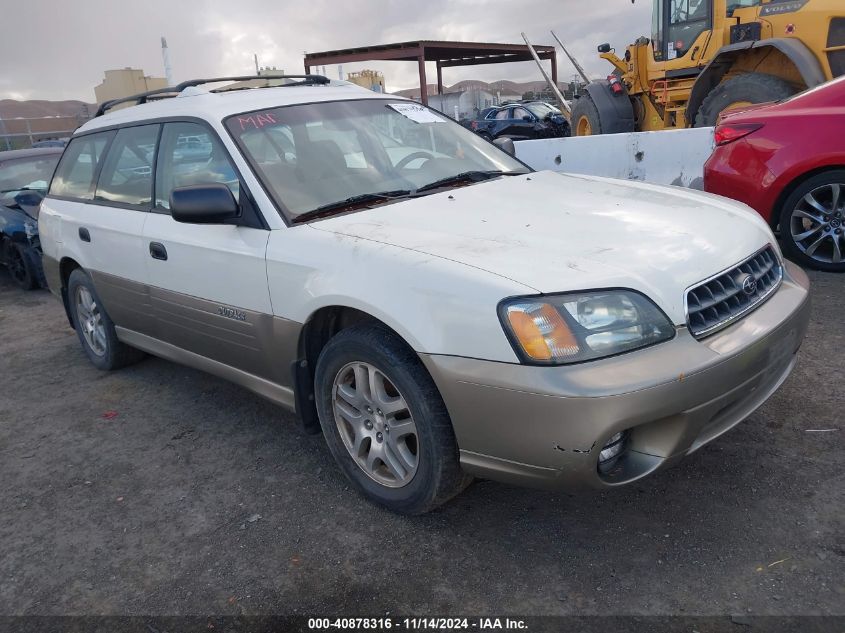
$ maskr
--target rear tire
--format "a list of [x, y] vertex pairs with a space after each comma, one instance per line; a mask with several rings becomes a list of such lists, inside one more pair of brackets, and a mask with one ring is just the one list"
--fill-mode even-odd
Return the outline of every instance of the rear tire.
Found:
[[783, 251], [787, 257], [804, 266], [828, 272], [845, 272], [845, 170], [837, 169], [818, 174], [802, 182], [784, 202], [779, 212], [780, 234]]
[[105, 309], [95, 289], [90, 277], [81, 269], [76, 269], [71, 274], [68, 281], [68, 300], [71, 317], [84, 351], [92, 363], [99, 369], [106, 371], [118, 369], [137, 362], [146, 356], [143, 352], [120, 342], [116, 335], [114, 324]]
[[459, 493], [472, 481], [461, 469], [457, 444], [446, 407], [432, 379], [414, 351], [385, 326], [364, 324], [343, 330], [332, 338], [322, 350], [316, 366], [315, 393], [320, 423], [329, 448], [342, 471], [361, 493], [369, 499], [393, 511], [406, 514], [420, 514], [430, 511]]
[[725, 81], [714, 88], [703, 101], [696, 115], [694, 127], [708, 127], [716, 125], [719, 115], [725, 110], [735, 104], [744, 103], [757, 104], [784, 99], [793, 95], [796, 91], [789, 83], [778, 77], [762, 73], [753, 72], [742, 74]]
[[572, 126], [571, 132], [576, 136], [584, 136], [597, 135], [602, 133], [602, 128], [598, 110], [592, 98], [588, 94], [584, 94], [576, 100], [572, 110], [571, 116]]

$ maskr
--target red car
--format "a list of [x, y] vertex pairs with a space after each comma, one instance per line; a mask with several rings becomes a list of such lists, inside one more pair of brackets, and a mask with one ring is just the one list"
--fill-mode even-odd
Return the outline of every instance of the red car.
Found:
[[828, 271], [845, 271], [845, 122], [845, 76], [780, 102], [746, 107], [723, 115], [715, 130], [715, 150], [705, 165], [704, 190], [744, 202], [761, 214], [780, 235], [783, 251], [791, 259], [805, 266]]

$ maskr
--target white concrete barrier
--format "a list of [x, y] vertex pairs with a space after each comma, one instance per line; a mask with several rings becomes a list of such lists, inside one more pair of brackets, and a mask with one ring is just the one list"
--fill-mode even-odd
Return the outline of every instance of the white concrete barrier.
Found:
[[515, 143], [516, 156], [531, 167], [538, 170], [548, 169], [557, 171], [643, 181], [656, 184], [677, 185], [698, 189], [703, 188], [703, 167], [713, 150], [713, 128], [694, 128], [666, 131], [631, 133], [520, 141]]

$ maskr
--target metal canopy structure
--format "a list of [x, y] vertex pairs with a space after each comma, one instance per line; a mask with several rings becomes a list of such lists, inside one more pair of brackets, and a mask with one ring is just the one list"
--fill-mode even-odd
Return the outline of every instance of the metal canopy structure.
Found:
[[[304, 63], [305, 71], [308, 75], [313, 67], [366, 61], [386, 60], [399, 61], [416, 61], [418, 65], [422, 103], [427, 104], [428, 96], [425, 62], [430, 61], [436, 62], [437, 72], [437, 94], [443, 94], [442, 68], [461, 66], [528, 61], [534, 61], [529, 48], [523, 44], [504, 44], [446, 41], [418, 41], [353, 48], [305, 54]], [[551, 60], [552, 80], [557, 84], [556, 53], [554, 46], [535, 46], [538, 57], [543, 60]]]

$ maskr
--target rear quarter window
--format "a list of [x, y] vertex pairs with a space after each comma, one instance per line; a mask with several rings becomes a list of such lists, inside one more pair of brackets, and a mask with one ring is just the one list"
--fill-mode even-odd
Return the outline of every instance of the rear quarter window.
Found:
[[71, 140], [60, 161], [50, 187], [49, 195], [85, 200], [92, 200], [94, 196], [95, 177], [108, 145], [114, 135], [114, 131], [110, 131], [77, 137]]

